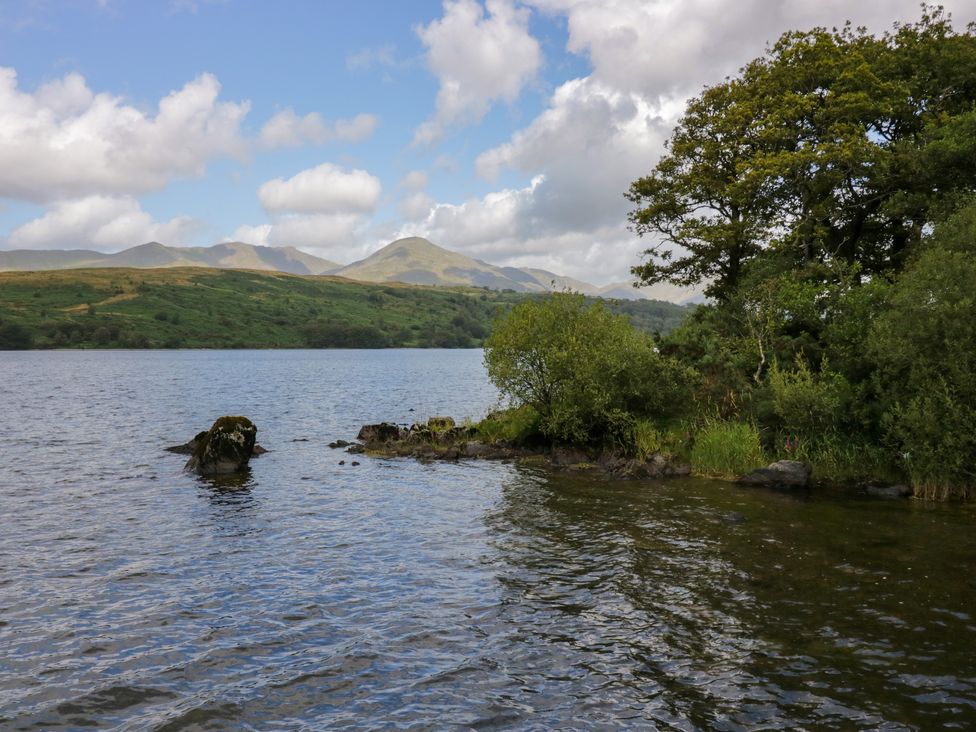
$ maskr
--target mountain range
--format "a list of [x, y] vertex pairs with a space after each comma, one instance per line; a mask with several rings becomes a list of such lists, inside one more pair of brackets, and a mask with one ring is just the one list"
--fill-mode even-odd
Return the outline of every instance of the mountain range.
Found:
[[149, 268], [191, 266], [272, 271], [306, 275], [330, 275], [366, 282], [402, 282], [410, 284], [442, 286], [470, 286], [519, 292], [539, 292], [569, 290], [592, 296], [619, 299], [653, 299], [684, 303], [695, 299], [690, 291], [665, 284], [637, 290], [628, 282], [620, 282], [601, 287], [540, 269], [496, 266], [438, 246], [421, 237], [409, 237], [392, 242], [365, 258], [345, 266], [303, 252], [293, 247], [266, 247], [237, 242], [223, 243], [208, 247], [174, 247], [152, 242], [111, 254], [88, 250], [22, 250], [0, 251], [0, 271], [32, 271], [65, 269], [118, 267]]

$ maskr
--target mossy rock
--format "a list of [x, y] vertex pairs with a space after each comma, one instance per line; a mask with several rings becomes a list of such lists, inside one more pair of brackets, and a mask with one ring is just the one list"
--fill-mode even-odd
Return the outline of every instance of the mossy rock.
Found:
[[450, 417], [445, 417], [430, 417], [427, 422], [427, 427], [434, 432], [439, 432], [446, 431], [455, 427], [456, 424], [454, 419]]
[[197, 444], [191, 457], [184, 468], [202, 475], [224, 474], [237, 472], [246, 468], [254, 451], [257, 428], [248, 418], [241, 416], [225, 416], [216, 420], [212, 426], [201, 439], [195, 438]]

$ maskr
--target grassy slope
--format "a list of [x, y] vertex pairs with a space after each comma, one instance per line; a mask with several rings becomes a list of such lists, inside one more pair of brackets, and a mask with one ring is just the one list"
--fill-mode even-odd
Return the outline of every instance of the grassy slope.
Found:
[[[479, 347], [497, 314], [531, 295], [471, 288], [445, 288], [349, 282], [342, 279], [250, 271], [195, 268], [159, 269], [99, 269], [0, 273], [0, 347], [11, 347], [14, 331], [29, 332], [34, 347], [111, 347], [270, 348], [348, 346]], [[634, 324], [646, 330], [666, 332], [677, 324], [688, 310], [668, 303], [648, 302], [625, 305]]]

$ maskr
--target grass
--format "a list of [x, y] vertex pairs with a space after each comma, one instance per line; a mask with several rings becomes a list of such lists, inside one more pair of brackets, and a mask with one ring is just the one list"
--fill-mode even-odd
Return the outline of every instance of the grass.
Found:
[[[479, 288], [452, 288], [354, 282], [340, 278], [238, 270], [191, 268], [130, 269], [121, 268], [0, 273], [0, 348], [293, 348], [316, 347], [475, 347], [481, 346], [498, 314], [533, 295]], [[665, 332], [679, 323], [690, 310], [668, 303], [645, 301], [625, 304], [636, 325]]]
[[741, 476], [768, 463], [761, 444], [759, 430], [751, 423], [709, 420], [694, 434], [690, 456], [693, 473], [704, 476], [728, 478]]

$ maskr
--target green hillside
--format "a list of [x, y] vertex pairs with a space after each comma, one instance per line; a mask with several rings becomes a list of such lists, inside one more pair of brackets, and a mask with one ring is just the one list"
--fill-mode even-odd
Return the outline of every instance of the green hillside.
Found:
[[[476, 288], [450, 288], [352, 282], [341, 278], [191, 267], [156, 269], [98, 269], [0, 273], [0, 348], [187, 348], [480, 347], [498, 314], [533, 295]], [[689, 310], [667, 302], [611, 302], [611, 308], [627, 314], [636, 326], [648, 331], [669, 332]]]

